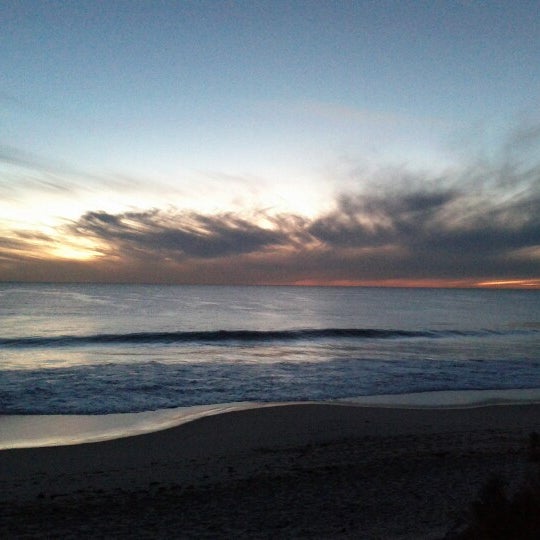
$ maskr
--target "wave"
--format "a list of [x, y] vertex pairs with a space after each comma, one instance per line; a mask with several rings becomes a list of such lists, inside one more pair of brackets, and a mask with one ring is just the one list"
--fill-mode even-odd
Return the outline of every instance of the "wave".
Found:
[[112, 334], [77, 335], [16, 337], [12, 338], [0, 338], [0, 347], [11, 348], [52, 347], [119, 344], [183, 344], [196, 343], [203, 344], [228, 343], [235, 342], [240, 343], [273, 342], [326, 339], [396, 339], [419, 338], [477, 337], [489, 335], [520, 334], [538, 333], [536, 330], [513, 330], [508, 332], [489, 330], [425, 330], [421, 331], [388, 329], [358, 328], [324, 328], [320, 329], [276, 330], [263, 331], [253, 330], [184, 331], [162, 332], [147, 332]]

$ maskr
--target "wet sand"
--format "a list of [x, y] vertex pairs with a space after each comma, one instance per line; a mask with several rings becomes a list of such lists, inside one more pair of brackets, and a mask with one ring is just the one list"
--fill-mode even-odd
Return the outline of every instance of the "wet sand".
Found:
[[527, 457], [527, 442], [531, 432], [540, 432], [540, 405], [528, 404], [452, 409], [408, 409], [322, 404], [290, 404], [229, 412], [207, 417], [157, 432], [93, 443], [0, 451], [0, 534], [6, 538], [28, 537], [245, 538], [441, 538], [456, 524], [484, 481], [494, 473], [502, 474], [511, 482], [520, 482], [532, 466]]

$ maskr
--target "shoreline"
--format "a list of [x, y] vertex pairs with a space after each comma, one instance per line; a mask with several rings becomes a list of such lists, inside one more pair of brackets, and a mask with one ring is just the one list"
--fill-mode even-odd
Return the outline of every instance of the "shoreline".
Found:
[[135, 529], [142, 536], [165, 538], [181, 535], [186, 538], [288, 538], [292, 537], [441, 538], [453, 525], [457, 516], [477, 494], [479, 487], [493, 474], [501, 474], [515, 483], [524, 477], [532, 464], [527, 461], [527, 441], [531, 433], [540, 432], [540, 404], [491, 405], [471, 408], [392, 408], [343, 404], [306, 403], [271, 405], [211, 415], [160, 431], [92, 443], [0, 451], [0, 530], [6, 537], [58, 535], [128, 537]]
[[402, 409], [451, 409], [540, 403], [540, 388], [484, 390], [456, 390], [384, 395], [361, 396], [330, 401], [310, 402], [236, 402], [158, 410], [142, 412], [99, 415], [0, 415], [0, 450], [19, 448], [31, 448], [91, 443], [150, 433], [178, 426], [209, 416], [223, 414], [234, 411], [280, 406], [310, 404], [330, 404], [363, 407], [397, 408]]

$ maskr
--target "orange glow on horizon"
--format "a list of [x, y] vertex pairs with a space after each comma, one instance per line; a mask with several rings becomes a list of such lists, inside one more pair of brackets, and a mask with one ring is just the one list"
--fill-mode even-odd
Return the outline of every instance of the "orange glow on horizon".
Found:
[[540, 289], [540, 279], [524, 279], [481, 281], [470, 279], [449, 280], [439, 279], [408, 279], [359, 280], [325, 280], [309, 279], [296, 281], [291, 285], [304, 286], [325, 286], [358, 287], [384, 287], [407, 288], [491, 288], [510, 289], [514, 288], [527, 289]]
[[495, 288], [519, 288], [540, 289], [540, 279], [533, 279], [499, 280], [487, 281], [478, 283], [478, 287]]

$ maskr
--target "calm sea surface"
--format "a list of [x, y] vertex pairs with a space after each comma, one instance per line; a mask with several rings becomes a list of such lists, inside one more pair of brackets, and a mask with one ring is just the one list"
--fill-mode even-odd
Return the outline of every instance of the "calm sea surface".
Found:
[[540, 388], [540, 291], [274, 287], [250, 287], [0, 284], [0, 414], [96, 414], [143, 411], [185, 406], [244, 401], [326, 400], [371, 395], [442, 390]]

